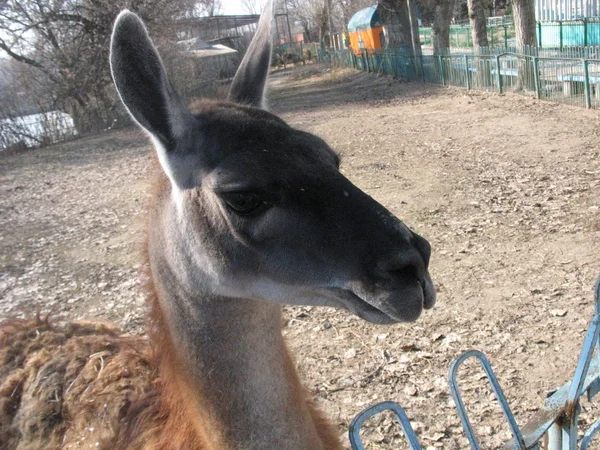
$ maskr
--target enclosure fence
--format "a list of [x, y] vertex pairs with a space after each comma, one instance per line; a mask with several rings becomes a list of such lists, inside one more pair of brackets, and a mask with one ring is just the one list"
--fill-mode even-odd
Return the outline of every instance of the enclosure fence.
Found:
[[68, 114], [58, 111], [53, 111], [49, 112], [2, 119], [0, 121], [0, 151], [5, 150], [12, 150], [16, 151], [23, 150], [27, 148], [39, 147], [71, 139], [78, 134], [72, 118]]
[[[502, 46], [507, 47], [515, 44], [515, 28], [513, 23], [502, 23], [495, 25], [488, 24], [487, 29], [488, 42], [491, 47]], [[473, 43], [471, 29], [471, 25], [454, 25], [450, 27], [449, 39], [450, 47], [455, 48], [473, 48]], [[421, 45], [427, 49], [433, 49], [433, 37], [432, 28], [426, 27], [419, 27], [419, 34]]]
[[554, 47], [562, 49], [569, 46], [576, 46], [581, 45], [585, 46], [594, 45], [600, 45], [600, 17], [585, 18], [570, 20], [563, 20], [548, 22], [538, 22], [537, 37], [539, 46], [550, 47]]
[[[600, 17], [587, 17], [578, 19], [566, 20], [543, 21], [537, 22], [537, 43], [539, 47], [554, 48], [562, 50], [571, 46], [600, 46]], [[510, 20], [496, 21], [488, 21], [487, 28], [487, 34], [490, 47], [503, 46], [505, 49], [516, 44], [515, 38], [516, 34], [514, 24], [511, 17]], [[450, 25], [450, 48], [473, 48], [472, 32], [469, 24]], [[419, 27], [420, 42], [424, 48], [433, 48], [432, 27]]]
[[[579, 419], [581, 410], [580, 399], [585, 395], [590, 402], [600, 391], [600, 277], [598, 277], [594, 289], [594, 315], [588, 327], [573, 378], [560, 388], [550, 393], [537, 411], [523, 427], [519, 426], [489, 361], [481, 351], [469, 350], [456, 357], [449, 367], [448, 382], [453, 399], [471, 450], [481, 450], [481, 446], [470, 419], [459, 385], [459, 369], [468, 358], [478, 360], [498, 402], [512, 434], [512, 439], [501, 446], [502, 450], [583, 450], [590, 450], [597, 447], [597, 439], [593, 442], [600, 429], [600, 419], [598, 419], [581, 434]], [[388, 401], [371, 406], [359, 413], [352, 422], [349, 429], [349, 436], [352, 450], [365, 450], [360, 434], [362, 425], [370, 418], [388, 409], [394, 413], [411, 450], [419, 450], [423, 449], [406, 413], [401, 406], [393, 402]]]
[[456, 86], [480, 90], [496, 90], [501, 93], [511, 91], [535, 97], [545, 100], [590, 108], [600, 108], [600, 54], [597, 48], [581, 48], [581, 54], [589, 57], [566, 57], [559, 52], [557, 57], [548, 51], [532, 55], [525, 52], [499, 52], [492, 50], [478, 54], [456, 54], [426, 55], [416, 58], [406, 49], [384, 49], [373, 52], [362, 52], [359, 56], [348, 50], [335, 51], [320, 54], [320, 58], [334, 66], [355, 68], [369, 72], [389, 75], [411, 81], [419, 81], [447, 86]]

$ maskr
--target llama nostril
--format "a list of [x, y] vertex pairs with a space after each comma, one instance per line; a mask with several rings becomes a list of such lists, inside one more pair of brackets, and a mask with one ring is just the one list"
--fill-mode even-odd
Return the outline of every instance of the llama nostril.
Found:
[[380, 276], [391, 281], [403, 283], [411, 283], [417, 280], [422, 283], [426, 275], [426, 268], [423, 257], [414, 247], [405, 251], [397, 253], [391, 257], [386, 261], [382, 261], [378, 266]]
[[431, 246], [428, 241], [419, 235], [413, 232], [411, 232], [413, 236], [412, 242], [415, 247], [419, 253], [422, 256], [426, 269], [429, 265], [431, 253]]
[[390, 275], [395, 279], [404, 280], [414, 280], [416, 277], [421, 283], [423, 278], [419, 270], [416, 265], [405, 265], [407, 266], [390, 271]]

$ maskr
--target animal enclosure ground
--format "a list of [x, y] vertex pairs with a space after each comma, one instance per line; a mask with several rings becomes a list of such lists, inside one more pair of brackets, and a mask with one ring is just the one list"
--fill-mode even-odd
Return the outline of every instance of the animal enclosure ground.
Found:
[[[387, 327], [368, 324], [342, 311], [307, 307], [286, 307], [284, 329], [305, 383], [345, 436], [350, 419], [365, 406], [383, 400], [396, 400], [406, 409], [425, 448], [467, 449], [446, 381], [448, 364], [462, 351], [476, 347], [487, 354], [521, 425], [538, 408], [547, 392], [560, 386], [571, 377], [587, 325], [593, 311], [592, 285], [600, 270], [600, 122], [598, 112], [541, 102], [526, 97], [402, 83], [386, 78], [347, 70], [330, 72], [313, 65], [310, 69], [277, 72], [272, 82], [271, 107], [292, 125], [319, 135], [342, 154], [342, 173], [430, 241], [433, 248], [431, 273], [438, 290], [438, 304], [415, 323]], [[151, 149], [144, 135], [131, 129], [11, 156], [3, 156], [0, 165], [0, 317], [14, 316], [40, 308], [71, 319], [105, 320], [121, 325], [133, 333], [143, 333], [143, 299], [139, 252], [143, 241]], [[476, 365], [468, 363], [463, 372], [464, 390], [484, 448], [495, 448], [510, 435]], [[373, 448], [404, 448], [400, 432], [386, 416], [367, 422], [366, 438]], [[584, 411], [597, 412], [593, 405], [585, 405]]]

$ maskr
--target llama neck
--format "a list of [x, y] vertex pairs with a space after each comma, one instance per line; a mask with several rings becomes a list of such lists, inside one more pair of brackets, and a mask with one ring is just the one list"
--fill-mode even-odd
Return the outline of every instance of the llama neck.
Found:
[[185, 393], [189, 417], [194, 419], [196, 431], [216, 449], [321, 449], [323, 446], [293, 364], [286, 349], [281, 332], [281, 312], [279, 306], [250, 300], [223, 298], [186, 298], [171, 295], [169, 299], [161, 298], [161, 306], [168, 309], [167, 318], [169, 333], [173, 343], [179, 369], [174, 375]]

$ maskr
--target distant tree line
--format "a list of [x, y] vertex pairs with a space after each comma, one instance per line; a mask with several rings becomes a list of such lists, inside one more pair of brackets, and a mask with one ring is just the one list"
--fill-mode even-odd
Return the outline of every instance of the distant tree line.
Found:
[[[434, 45], [435, 49], [444, 49], [449, 47], [450, 25], [454, 22], [468, 19], [471, 23], [476, 47], [487, 47], [486, 18], [497, 14], [512, 13], [515, 18], [518, 40], [521, 45], [535, 45], [535, 29], [534, 0], [380, 0], [379, 2], [388, 18], [394, 14], [398, 23], [395, 27], [396, 39], [402, 45], [418, 47], [418, 34], [415, 30], [417, 10], [419, 10], [423, 25], [432, 27]], [[376, 4], [378, 0], [284, 0], [286, 9], [290, 14], [294, 22], [300, 25], [309, 40], [321, 39], [332, 32], [342, 32], [353, 15], [361, 9]], [[251, 5], [255, 5], [252, 0], [244, 0]]]
[[[147, 24], [157, 45], [164, 47], [165, 63], [175, 83], [193, 78], [192, 70], [176, 48], [177, 19], [219, 14], [222, 0], [6, 0], [0, 3], [0, 87], [0, 119], [38, 112], [60, 110], [71, 115], [79, 134], [110, 128], [118, 121], [127, 121], [112, 85], [108, 62], [108, 53], [111, 28], [116, 15], [124, 8], [137, 12]], [[515, 19], [518, 41], [523, 45], [536, 46], [533, 0], [380, 0], [385, 14], [395, 14], [398, 20], [397, 31], [399, 42], [419, 52], [420, 48], [417, 20], [417, 7], [425, 25], [432, 25], [434, 45], [436, 49], [449, 48], [449, 33], [451, 21], [469, 18], [473, 24], [476, 46], [486, 47], [485, 18], [501, 10], [511, 9]], [[360, 9], [375, 4], [377, 0], [281, 0], [279, 7], [289, 14], [290, 22], [301, 29], [310, 40], [319, 40], [334, 32], [342, 32], [354, 14]], [[265, 0], [243, 0], [249, 13], [259, 12]]]
[[116, 117], [124, 117], [112, 84], [108, 62], [109, 40], [114, 19], [122, 9], [127, 8], [138, 13], [148, 25], [158, 45], [169, 45], [170, 51], [162, 54], [173, 55], [175, 35], [174, 25], [177, 18], [217, 13], [221, 2], [213, 0], [8, 0], [0, 3], [0, 53], [5, 53], [0, 60], [0, 118], [59, 109], [71, 115], [80, 133], [101, 130], [112, 126]]

